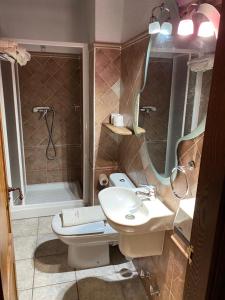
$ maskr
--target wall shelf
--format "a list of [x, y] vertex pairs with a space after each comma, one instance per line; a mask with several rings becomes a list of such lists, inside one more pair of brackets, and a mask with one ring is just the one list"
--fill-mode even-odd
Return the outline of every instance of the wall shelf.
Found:
[[129, 129], [125, 127], [117, 127], [111, 124], [107, 123], [103, 123], [104, 126], [114, 133], [120, 135], [132, 135], [132, 131]]
[[140, 135], [138, 134], [143, 134], [147, 131], [143, 128], [139, 127], [137, 127], [137, 131], [136, 134]]
[[[129, 128], [125, 127], [117, 127], [111, 124], [107, 123], [103, 123], [103, 127], [104, 126], [109, 129], [109, 130], [115, 134], [127, 136], [134, 135], [134, 133]], [[137, 130], [137, 134], [141, 134], [145, 133], [145, 129], [144, 129], [140, 127], [138, 127]]]

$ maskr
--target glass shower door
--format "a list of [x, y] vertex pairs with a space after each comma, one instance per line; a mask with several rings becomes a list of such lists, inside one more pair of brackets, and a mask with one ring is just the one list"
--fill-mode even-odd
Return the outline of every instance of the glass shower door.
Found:
[[[6, 168], [7, 170], [8, 184], [13, 187], [17, 187], [21, 188], [23, 195], [26, 192], [25, 187], [26, 185], [24, 157], [23, 142], [21, 122], [20, 106], [19, 97], [19, 93], [17, 81], [18, 77], [17, 72], [17, 66], [5, 61], [1, 61], [0, 84], [0, 100], [1, 112], [3, 124], [3, 130], [5, 145]], [[16, 192], [13, 198], [14, 205], [23, 204], [17, 200], [17, 196]]]

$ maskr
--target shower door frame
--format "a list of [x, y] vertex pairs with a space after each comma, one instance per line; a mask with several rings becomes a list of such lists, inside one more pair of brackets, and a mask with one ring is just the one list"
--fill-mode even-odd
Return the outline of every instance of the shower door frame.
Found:
[[[64, 42], [56, 41], [34, 40], [28, 39], [12, 39], [16, 42], [21, 45], [34, 46], [41, 46], [61, 48], [75, 48], [81, 49], [82, 53], [82, 91], [83, 109], [82, 114], [83, 124], [83, 138], [82, 142], [83, 154], [83, 161], [82, 165], [83, 169], [83, 199], [77, 201], [77, 206], [83, 206], [88, 204], [89, 186], [89, 178], [88, 174], [89, 168], [88, 162], [89, 162], [89, 112], [89, 52], [87, 43]], [[71, 205], [64, 202], [62, 208], [62, 202], [55, 203], [54, 208], [52, 208], [52, 203], [47, 203], [40, 206], [33, 209], [34, 204], [26, 204], [26, 199], [23, 206], [12, 206], [12, 214], [13, 218], [17, 219], [27, 217], [27, 215], [32, 216], [36, 216], [45, 215], [48, 210], [49, 214], [53, 214], [59, 211], [59, 209], [68, 207]], [[46, 211], [43, 213], [43, 205], [46, 207]], [[26, 172], [25, 168], [23, 172]]]
[[[20, 187], [23, 194], [27, 193], [26, 192], [26, 177], [24, 173], [25, 163], [24, 149], [23, 140], [23, 135], [22, 126], [19, 120], [21, 118], [20, 99], [18, 83], [18, 70], [17, 66], [13, 63], [7, 62], [10, 64], [12, 85], [13, 103], [14, 111], [13, 111], [15, 119], [15, 129], [17, 137], [18, 137], [16, 147], [16, 151], [18, 155], [19, 166], [20, 182], [21, 183]], [[11, 166], [9, 150], [8, 141], [8, 131], [7, 127], [5, 102], [3, 86], [2, 67], [0, 67], [0, 97], [1, 99], [0, 104], [0, 108], [2, 119], [3, 134], [6, 166], [7, 178], [8, 185], [11, 187], [13, 186]]]

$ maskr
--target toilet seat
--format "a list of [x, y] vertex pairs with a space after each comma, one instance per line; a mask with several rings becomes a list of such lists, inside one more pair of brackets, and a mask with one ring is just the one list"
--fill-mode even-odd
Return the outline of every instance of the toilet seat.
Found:
[[[63, 227], [62, 224], [62, 220], [59, 213], [53, 217], [52, 222], [52, 228], [54, 232], [64, 240], [63, 236], [67, 240], [71, 239], [75, 240], [80, 243], [97, 243], [102, 241], [103, 242], [118, 241], [118, 232], [113, 229], [107, 222], [104, 222], [104, 230], [103, 232], [99, 232], [99, 227], [95, 227], [95, 223], [90, 223], [86, 224], [67, 227]], [[92, 226], [92, 233], [90, 234], [82, 234], [82, 231], [86, 232], [87, 225], [88, 227]]]
[[[89, 223], [85, 224], [65, 227], [63, 227], [62, 220], [60, 214], [58, 214], [53, 217], [52, 222], [52, 228], [55, 233], [61, 241], [68, 245], [68, 265], [76, 269], [80, 269], [93, 268], [110, 264], [109, 245], [114, 245], [118, 244], [119, 238], [119, 233], [114, 230], [105, 220], [101, 220], [101, 216], [97, 221], [101, 221], [97, 225], [91, 222], [92, 217]], [[125, 186], [130, 188], [134, 187], [132, 183], [127, 176], [123, 173], [110, 174], [110, 184], [114, 186]], [[89, 231], [89, 233], [91, 228], [91, 234], [87, 234], [87, 226]], [[88, 213], [85, 217], [92, 214], [88, 212]], [[89, 222], [88, 218], [86, 221]]]

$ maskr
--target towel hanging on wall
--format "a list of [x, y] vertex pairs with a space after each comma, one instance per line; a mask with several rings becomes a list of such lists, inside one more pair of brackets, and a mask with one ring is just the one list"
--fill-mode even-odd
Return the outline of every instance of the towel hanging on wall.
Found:
[[0, 40], [0, 51], [6, 59], [12, 62], [12, 58], [21, 66], [22, 66], [26, 65], [29, 60], [30, 62], [31, 57], [30, 53], [27, 52], [26, 49], [18, 45], [15, 41], [5, 40]]
[[214, 54], [210, 54], [205, 56], [189, 60], [187, 64], [189, 66], [191, 71], [196, 72], [205, 72], [205, 71], [213, 69], [214, 61]]

